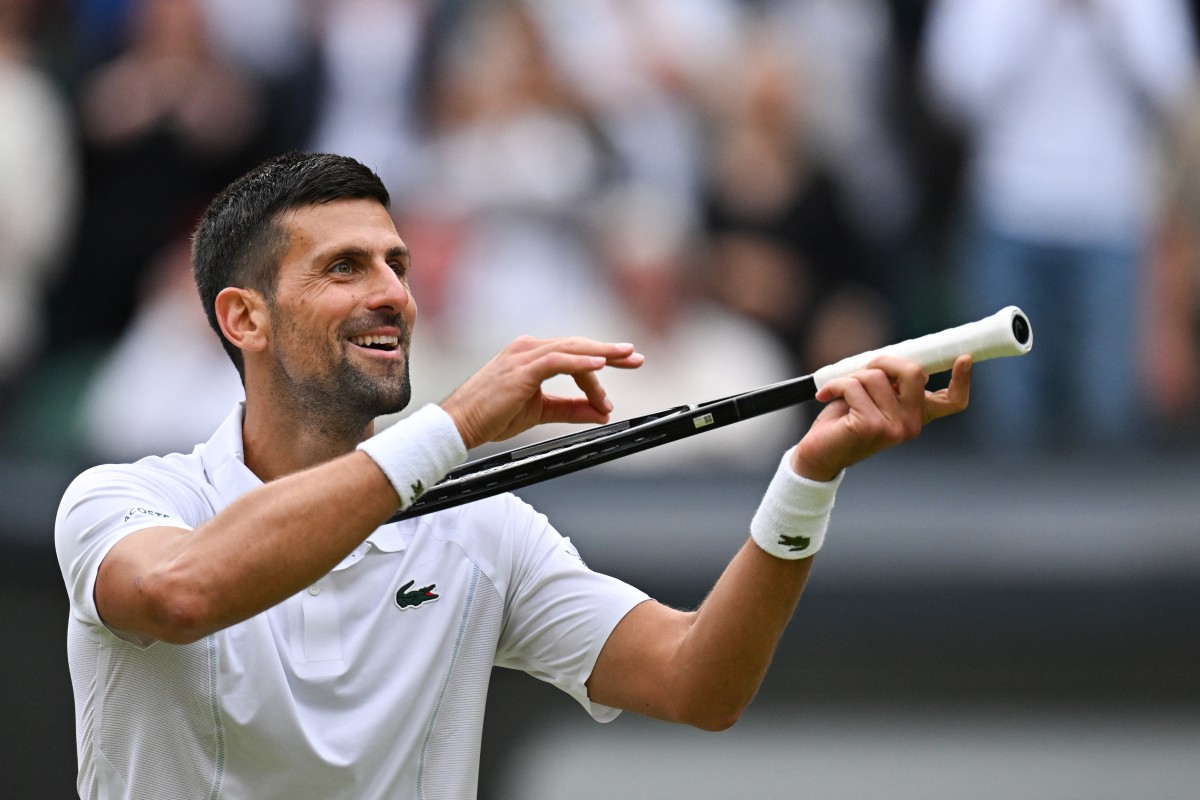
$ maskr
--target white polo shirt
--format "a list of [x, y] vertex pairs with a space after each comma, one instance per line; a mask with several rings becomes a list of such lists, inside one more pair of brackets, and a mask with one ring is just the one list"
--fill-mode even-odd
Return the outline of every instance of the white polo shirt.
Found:
[[68, 655], [75, 696], [81, 798], [287, 798], [426, 798], [465, 798], [476, 794], [483, 711], [492, 666], [521, 669], [570, 693], [599, 721], [609, 721], [620, 712], [588, 701], [585, 683], [610, 632], [629, 609], [648, 598], [642, 591], [586, 568], [569, 541], [527, 505], [510, 494], [379, 528], [335, 569], [312, 586], [264, 613], [188, 645], [129, 641], [103, 626], [92, 595], [99, 565], [114, 543], [136, 530], [157, 526], [194, 528], [261, 483], [243, 463], [240, 404], [209, 441], [190, 453], [91, 468], [70, 484], [56, 520], [56, 548], [70, 599]]

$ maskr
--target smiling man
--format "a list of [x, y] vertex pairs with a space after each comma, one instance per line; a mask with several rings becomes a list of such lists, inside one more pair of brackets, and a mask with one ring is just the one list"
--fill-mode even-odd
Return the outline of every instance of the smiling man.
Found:
[[[627, 709], [708, 729], [727, 728], [751, 700], [802, 590], [844, 467], [917, 434], [925, 422], [966, 407], [970, 361], [957, 363], [948, 390], [928, 393], [919, 367], [885, 358], [851, 377], [829, 381], [818, 398], [828, 404], [803, 440], [783, 457], [743, 546], [698, 610], [665, 608], [631, 586], [588, 569], [546, 518], [512, 496], [500, 496], [412, 520], [384, 523], [464, 460], [469, 449], [550, 422], [605, 423], [612, 408], [597, 374], [605, 367], [637, 368], [643, 361], [632, 345], [577, 338], [516, 340], [438, 405], [427, 405], [378, 435], [372, 421], [409, 403], [409, 341], [418, 310], [407, 285], [411, 259], [389, 216], [387, 192], [372, 172], [351, 158], [291, 153], [268, 162], [237, 181], [213, 201], [196, 230], [193, 254], [197, 283], [209, 319], [242, 377], [247, 396], [210, 439], [191, 452], [90, 469], [71, 484], [58, 511], [55, 544], [71, 603], [67, 646], [76, 702], [80, 795], [85, 798], [464, 798], [476, 793], [484, 698], [493, 665], [522, 669], [565, 690], [601, 722]], [[581, 396], [548, 397], [541, 384], [560, 373], [573, 376]]]

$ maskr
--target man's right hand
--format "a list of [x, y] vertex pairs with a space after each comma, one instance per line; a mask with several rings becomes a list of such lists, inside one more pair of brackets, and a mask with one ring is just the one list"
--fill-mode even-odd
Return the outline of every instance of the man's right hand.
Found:
[[[629, 343], [606, 343], [580, 337], [549, 339], [538, 339], [526, 336], [514, 340], [440, 404], [455, 422], [468, 450], [490, 441], [505, 440], [542, 423], [608, 423], [612, 406], [599, 380], [598, 372], [602, 367], [638, 368], [645, 358]], [[571, 375], [584, 397], [562, 397], [545, 394], [541, 384], [555, 375]]]

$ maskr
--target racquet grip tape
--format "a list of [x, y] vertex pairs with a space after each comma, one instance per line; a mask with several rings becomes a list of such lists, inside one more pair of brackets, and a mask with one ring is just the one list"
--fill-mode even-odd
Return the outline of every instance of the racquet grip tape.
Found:
[[990, 316], [977, 321], [852, 356], [817, 370], [812, 376], [818, 390], [832, 379], [846, 376], [864, 367], [875, 358], [884, 355], [892, 355], [916, 362], [930, 375], [950, 369], [959, 356], [969, 354], [977, 362], [995, 358], [1022, 355], [1029, 352], [1033, 343], [1032, 327], [1026, 315], [1017, 306], [1008, 306]]

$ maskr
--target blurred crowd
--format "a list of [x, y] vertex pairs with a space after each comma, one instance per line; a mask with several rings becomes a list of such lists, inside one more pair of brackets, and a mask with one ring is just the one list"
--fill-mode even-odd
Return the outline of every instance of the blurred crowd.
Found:
[[[1122, 448], [1200, 442], [1200, 96], [1196, 75], [1196, 12], [1183, 0], [0, 0], [0, 455], [91, 460], [123, 459], [182, 449], [204, 440], [241, 394], [237, 379], [205, 321], [190, 280], [189, 233], [213, 193], [264, 157], [293, 149], [344, 152], [374, 167], [390, 189], [399, 232], [414, 251], [413, 292], [420, 308], [413, 358], [415, 403], [439, 399], [513, 336], [576, 334], [636, 343], [648, 360], [644, 370], [607, 376], [618, 418], [722, 396], [805, 373], [844, 356], [1018, 305], [1033, 319], [1036, 345], [1029, 357], [980, 369], [966, 440], [981, 448]], [[665, 458], [761, 464], [763, 447], [786, 446], [812, 412], [800, 409], [744, 424], [743, 447], [675, 450]]]

